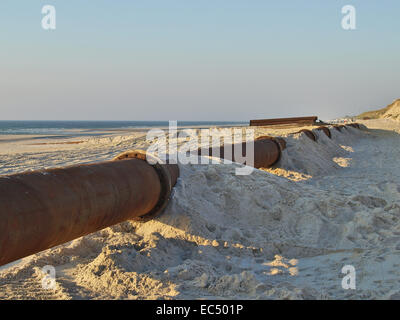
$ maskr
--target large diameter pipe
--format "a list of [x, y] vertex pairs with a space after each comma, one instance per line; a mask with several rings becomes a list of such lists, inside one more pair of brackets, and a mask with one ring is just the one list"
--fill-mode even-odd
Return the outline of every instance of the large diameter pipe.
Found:
[[261, 136], [257, 138], [256, 139], [256, 140], [260, 140], [267, 139], [272, 140], [278, 143], [280, 147], [281, 151], [286, 149], [286, 140], [280, 137], [266, 136]]
[[310, 130], [306, 129], [303, 129], [295, 133], [303, 133], [310, 139], [316, 142], [317, 140], [317, 138], [315, 134]]
[[272, 125], [293, 124], [312, 125], [317, 121], [318, 117], [316, 116], [312, 116], [310, 117], [300, 117], [284, 118], [266, 119], [250, 120], [250, 126], [268, 126]]
[[[280, 143], [268, 137], [268, 138], [255, 139], [254, 144], [254, 163], [252, 166], [255, 168], [266, 168], [270, 167], [280, 160], [281, 152], [281, 148]], [[244, 158], [248, 158], [246, 142], [243, 143], [223, 145], [219, 148], [219, 158], [225, 159], [236, 162], [234, 150], [242, 150], [242, 155]], [[198, 151], [198, 155], [206, 155], [215, 156], [217, 155], [213, 152], [213, 148], [205, 149], [200, 148]], [[230, 148], [227, 157], [225, 154], [225, 148]]]
[[315, 129], [318, 130], [323, 131], [328, 138], [331, 138], [331, 133], [329, 129], [330, 128], [328, 128], [324, 126], [321, 126]]
[[130, 219], [145, 219], [159, 214], [166, 205], [172, 188], [175, 184], [179, 173], [177, 165], [150, 165], [141, 159], [129, 158], [123, 160], [90, 164], [23, 173], [0, 177], [0, 265], [2, 265], [94, 232]]
[[346, 127], [343, 125], [335, 125], [334, 128], [340, 132], [343, 130], [341, 129]]
[[360, 129], [360, 125], [357, 123], [350, 123], [346, 125], [359, 129]]

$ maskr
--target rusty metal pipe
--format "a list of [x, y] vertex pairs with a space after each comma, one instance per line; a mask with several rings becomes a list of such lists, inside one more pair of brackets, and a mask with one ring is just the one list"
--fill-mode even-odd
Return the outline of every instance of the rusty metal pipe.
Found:
[[317, 138], [315, 134], [310, 130], [306, 129], [303, 129], [295, 133], [304, 133], [307, 137], [316, 142], [317, 140]]
[[264, 119], [250, 120], [250, 126], [260, 126], [281, 125], [285, 125], [289, 124], [293, 125], [297, 124], [298, 125], [302, 124], [303, 125], [312, 125], [317, 121], [318, 117], [316, 116], [313, 116], [309, 117], [300, 117], [282, 118], [268, 119]]
[[342, 131], [342, 127], [343, 128], [345, 127], [342, 125], [336, 125], [332, 126], [338, 131], [341, 132]]
[[275, 141], [279, 144], [281, 151], [286, 149], [286, 140], [280, 137], [266, 136], [261, 136], [257, 138], [254, 140], [258, 140], [269, 139]]
[[[266, 168], [270, 167], [280, 160], [281, 153], [281, 148], [280, 143], [275, 140], [270, 138], [261, 138], [254, 140], [254, 168]], [[224, 145], [219, 148], [219, 158], [226, 159], [235, 162], [234, 151], [237, 148], [242, 148], [242, 154], [245, 158], [246, 154], [246, 142], [241, 143], [237, 144]], [[203, 154], [207, 154], [211, 156], [215, 156], [213, 153], [213, 148], [205, 149], [200, 148], [197, 152], [198, 155], [201, 155], [203, 149]], [[225, 158], [224, 152], [225, 148], [231, 148], [231, 156]]]
[[139, 158], [128, 157], [120, 161], [112, 161], [23, 173], [0, 177], [0, 265], [2, 265], [94, 232], [130, 219], [147, 219], [160, 213], [167, 203], [172, 189], [176, 182], [179, 172], [178, 165], [151, 165]]
[[316, 130], [320, 130], [324, 132], [327, 137], [331, 139], [331, 133], [329, 129], [329, 128], [322, 126], [317, 128], [316, 129]]
[[347, 124], [347, 125], [355, 128], [360, 129], [360, 125], [357, 123], [349, 123], [351, 124]]

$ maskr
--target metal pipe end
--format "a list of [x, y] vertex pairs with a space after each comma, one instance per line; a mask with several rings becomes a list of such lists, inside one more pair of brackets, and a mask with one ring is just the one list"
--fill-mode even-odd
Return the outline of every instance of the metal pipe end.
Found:
[[360, 125], [357, 123], [351, 123], [347, 125], [353, 127], [359, 129], [360, 129]]
[[328, 128], [324, 126], [319, 126], [321, 127], [316, 128], [316, 130], [322, 130], [325, 134], [327, 137], [331, 139], [331, 133], [329, 129], [330, 128]]
[[160, 159], [154, 155], [150, 154], [143, 150], [129, 150], [118, 155], [114, 157], [113, 161], [119, 161], [133, 158], [142, 160], [147, 162], [156, 172], [160, 180], [161, 188], [159, 199], [157, 203], [154, 208], [144, 215], [137, 217], [133, 218], [134, 221], [146, 222], [162, 214], [169, 201], [171, 196], [172, 190], [176, 183], [179, 176], [179, 166], [176, 164], [166, 164]]
[[341, 132], [343, 127], [345, 126], [339, 125], [334, 125], [333, 128], [334, 128], [338, 131]]
[[278, 143], [279, 146], [281, 151], [285, 150], [287, 145], [286, 142], [286, 140], [280, 137], [266, 136], [261, 136], [257, 138], [256, 137], [255, 141], [263, 140], [265, 139], [272, 140]]
[[310, 130], [306, 129], [303, 129], [295, 133], [303, 133], [310, 139], [316, 142], [317, 140], [317, 138], [315, 134]]

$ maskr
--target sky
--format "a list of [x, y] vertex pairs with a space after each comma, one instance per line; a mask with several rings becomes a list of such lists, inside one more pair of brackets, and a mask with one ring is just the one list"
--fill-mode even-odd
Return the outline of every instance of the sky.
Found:
[[[134, 120], [247, 121], [251, 119], [315, 115], [324, 120], [347, 115], [355, 115], [367, 110], [384, 107], [400, 96], [400, 1], [396, 0], [250, 0], [65, 0], [0, 0], [0, 120]], [[56, 30], [43, 30], [41, 23], [43, 16], [41, 10], [44, 5], [53, 5], [56, 9]], [[353, 5], [356, 10], [356, 30], [344, 30], [341, 25], [343, 15], [341, 10], [344, 5]]]

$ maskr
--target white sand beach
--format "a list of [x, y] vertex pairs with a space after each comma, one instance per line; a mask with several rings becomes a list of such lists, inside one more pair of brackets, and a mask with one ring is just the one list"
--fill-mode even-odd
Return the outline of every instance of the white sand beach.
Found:
[[[238, 164], [216, 165], [180, 165], [181, 173], [168, 206], [163, 215], [146, 223], [128, 221], [23, 259], [18, 263], [0, 270], [0, 299], [289, 299], [400, 299], [400, 168], [397, 164], [400, 154], [400, 124], [390, 119], [361, 121], [369, 130], [348, 129], [341, 131], [331, 130], [332, 140], [319, 130], [317, 143], [302, 134], [288, 135], [300, 129], [256, 129], [256, 137], [267, 134], [285, 137], [287, 145], [278, 164], [274, 168], [253, 171], [249, 176], [237, 176], [233, 173]], [[106, 136], [43, 140], [36, 136], [14, 136], [0, 139], [0, 174], [10, 174], [30, 170], [109, 160], [121, 152], [131, 149], [147, 149], [146, 131], [110, 133]], [[340, 284], [344, 275], [341, 271], [344, 265], [353, 265], [356, 271], [356, 290], [344, 290]], [[56, 269], [56, 289], [46, 289], [41, 286], [43, 275], [41, 267], [52, 264]]]

